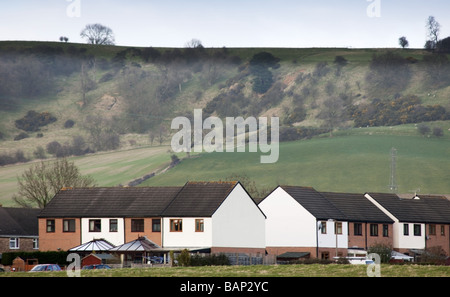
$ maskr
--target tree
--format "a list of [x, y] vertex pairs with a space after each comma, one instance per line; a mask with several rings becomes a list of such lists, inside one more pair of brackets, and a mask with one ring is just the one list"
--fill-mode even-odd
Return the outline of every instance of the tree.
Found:
[[326, 126], [330, 131], [330, 137], [332, 137], [332, 131], [342, 123], [346, 120], [344, 105], [344, 103], [342, 99], [338, 97], [328, 97], [323, 103], [320, 113], [318, 114], [318, 118], [324, 120]]
[[404, 48], [409, 46], [409, 43], [405, 36], [403, 36], [399, 38], [399, 42], [400, 46], [404, 49]]
[[428, 39], [425, 45], [426, 50], [427, 49], [434, 50], [439, 40], [440, 27], [441, 27], [439, 23], [436, 20], [434, 16], [429, 16], [426, 23], [426, 27], [427, 31]]
[[98, 24], [89, 24], [84, 28], [80, 34], [82, 38], [86, 39], [89, 44], [106, 45], [114, 45], [115, 40], [113, 32], [110, 28], [103, 25], [96, 23]]
[[18, 195], [13, 195], [13, 200], [21, 206], [24, 207], [32, 207], [36, 206], [43, 209], [50, 201], [58, 191], [65, 187], [85, 187], [94, 186], [95, 182], [94, 179], [88, 176], [82, 176], [73, 162], [69, 162], [66, 158], [58, 159], [52, 163], [43, 161], [34, 165], [24, 172], [20, 178], [18, 178], [19, 190]]

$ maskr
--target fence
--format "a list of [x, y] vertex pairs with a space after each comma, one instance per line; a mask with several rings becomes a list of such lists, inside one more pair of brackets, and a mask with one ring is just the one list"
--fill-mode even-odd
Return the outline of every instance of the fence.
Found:
[[228, 258], [231, 266], [232, 265], [271, 265], [276, 263], [276, 256], [274, 255], [251, 254], [240, 253], [225, 253], [225, 254]]

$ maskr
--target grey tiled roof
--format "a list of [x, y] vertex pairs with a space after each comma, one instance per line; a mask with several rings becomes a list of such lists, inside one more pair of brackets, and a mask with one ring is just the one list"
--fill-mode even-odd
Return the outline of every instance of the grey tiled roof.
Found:
[[337, 220], [348, 220], [347, 216], [341, 211], [333, 204], [322, 195], [313, 188], [296, 186], [279, 186], [283, 189], [290, 195], [317, 219], [322, 220], [334, 219]]
[[364, 194], [348, 193], [340, 193], [324, 192], [320, 192], [325, 198], [335, 205], [338, 209], [344, 213], [349, 221], [360, 222], [364, 222], [393, 223], [393, 220], [389, 217], [382, 211], [365, 197]]
[[59, 191], [39, 215], [39, 217], [135, 217], [182, 216], [211, 216], [238, 182], [188, 182], [184, 186], [178, 187], [103, 187], [67, 189]]
[[446, 224], [450, 223], [450, 201], [444, 197], [439, 196], [421, 195], [417, 197], [419, 199], [407, 198], [399, 198], [396, 194], [378, 193], [367, 193], [385, 208], [401, 222], [434, 223], [441, 223]]
[[38, 221], [37, 217], [41, 209], [21, 208], [8, 208], [0, 207], [0, 236], [38, 236]]

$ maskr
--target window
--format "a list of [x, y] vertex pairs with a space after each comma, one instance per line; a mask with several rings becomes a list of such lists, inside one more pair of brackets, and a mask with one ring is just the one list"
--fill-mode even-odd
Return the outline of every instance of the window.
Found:
[[370, 236], [378, 236], [378, 224], [370, 224]]
[[383, 237], [388, 237], [389, 235], [389, 225], [387, 224], [383, 224]]
[[161, 232], [161, 220], [159, 219], [152, 219], [152, 232]]
[[441, 225], [441, 232], [440, 232], [442, 236], [445, 236], [445, 225]]
[[342, 222], [335, 222], [335, 234], [342, 234]]
[[15, 237], [16, 238], [10, 238], [9, 244], [9, 248], [12, 249], [18, 249], [20, 248], [19, 243], [19, 238]]
[[64, 219], [63, 222], [63, 232], [75, 232], [75, 219]]
[[357, 236], [361, 236], [362, 234], [362, 224], [360, 223], [354, 223], [354, 235]]
[[429, 235], [436, 235], [436, 225], [432, 224], [430, 224], [429, 227]]
[[204, 232], [204, 220], [202, 219], [196, 219], [195, 222], [195, 231], [198, 232]]
[[101, 232], [101, 220], [99, 219], [93, 219], [89, 220], [89, 232]]
[[46, 222], [46, 227], [47, 233], [51, 233], [55, 232], [55, 220], [53, 219], [48, 219]]
[[414, 224], [414, 236], [421, 236], [421, 225], [419, 224]]
[[132, 219], [131, 222], [131, 232], [143, 232], [144, 230], [144, 219]]
[[405, 236], [408, 236], [409, 234], [409, 224], [405, 223], [404, 225], [403, 223], [403, 232]]
[[171, 219], [170, 222], [170, 231], [173, 232], [182, 232], [182, 219]]
[[118, 232], [118, 220], [116, 219], [110, 219], [109, 222], [109, 231], [112, 232]]
[[34, 238], [32, 241], [33, 245], [33, 249], [39, 249], [39, 240], [38, 238]]
[[321, 221], [320, 224], [321, 230], [321, 234], [326, 234], [327, 232], [327, 222], [325, 221]]

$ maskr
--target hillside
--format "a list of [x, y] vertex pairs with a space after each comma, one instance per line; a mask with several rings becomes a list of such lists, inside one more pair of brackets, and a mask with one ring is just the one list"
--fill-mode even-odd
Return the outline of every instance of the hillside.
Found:
[[[212, 178], [223, 179], [239, 170], [253, 178], [263, 187], [281, 183], [293, 183], [317, 187], [321, 190], [381, 191], [389, 182], [389, 150], [394, 145], [399, 151], [399, 163], [403, 153], [423, 147], [428, 149], [411, 152], [399, 168], [399, 185], [404, 192], [419, 188], [429, 193], [450, 193], [449, 185], [440, 177], [449, 175], [445, 161], [450, 155], [448, 149], [450, 109], [450, 63], [447, 56], [438, 55], [419, 49], [377, 49], [269, 48], [140, 48], [61, 43], [23, 42], [0, 42], [0, 163], [7, 166], [0, 167], [0, 184], [7, 185], [0, 194], [0, 203], [7, 204], [14, 190], [15, 179], [32, 161], [59, 156], [73, 156], [84, 173], [94, 175], [100, 185], [119, 185], [166, 167], [170, 162], [171, 119], [181, 115], [192, 119], [193, 108], [202, 108], [205, 115], [224, 117], [276, 116], [280, 118], [282, 141], [292, 141], [281, 144], [280, 160], [270, 168], [251, 163], [256, 154], [206, 154], [185, 160], [174, 169], [143, 184], [185, 183], [186, 176], [199, 179]], [[423, 122], [432, 129], [425, 137], [419, 133], [416, 125]], [[359, 135], [362, 131], [384, 131], [381, 138]], [[329, 160], [333, 154], [321, 148], [339, 148], [335, 160]], [[18, 119], [26, 123], [27, 131], [18, 128]], [[57, 148], [49, 152], [48, 145], [57, 141]], [[434, 136], [432, 127], [440, 129], [442, 135]], [[366, 163], [375, 169], [367, 176]], [[399, 131], [402, 137], [391, 137], [394, 131]], [[25, 117], [35, 110], [34, 117]], [[301, 175], [297, 168], [305, 168]]]

